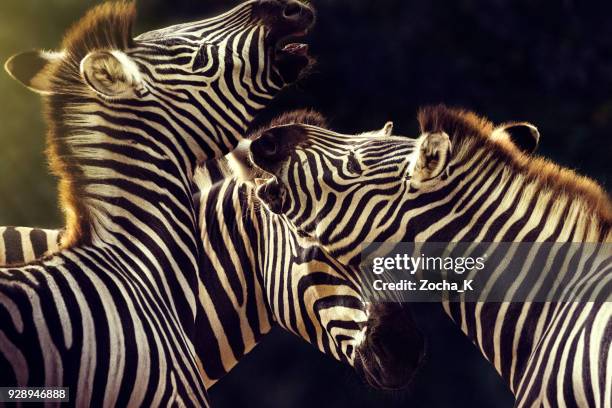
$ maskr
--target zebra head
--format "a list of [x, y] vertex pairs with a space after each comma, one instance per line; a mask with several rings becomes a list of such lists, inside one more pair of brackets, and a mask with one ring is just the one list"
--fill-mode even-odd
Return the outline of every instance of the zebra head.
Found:
[[[252, 0], [216, 17], [173, 26], [132, 37], [132, 29], [136, 14], [135, 3], [111, 2], [95, 7], [69, 30], [58, 52], [34, 51], [17, 54], [7, 61], [5, 68], [16, 79], [35, 92], [50, 96], [49, 117], [54, 120], [71, 117], [74, 124], [84, 121], [77, 115], [83, 110], [105, 111], [118, 110], [130, 117], [130, 124], [170, 130], [183, 136], [182, 148], [190, 159], [199, 161], [227, 153], [236, 145], [255, 115], [286, 85], [294, 81], [311, 62], [306, 45], [289, 41], [305, 35], [314, 22], [314, 12], [310, 7], [296, 0]], [[129, 114], [138, 111], [142, 114]]]
[[[388, 126], [381, 131], [355, 135], [340, 134], [324, 128], [301, 124], [275, 127], [266, 130], [250, 147], [253, 163], [275, 176], [259, 187], [258, 196], [272, 212], [286, 216], [299, 233], [312, 239], [343, 263], [358, 264], [360, 245], [365, 242], [401, 241], [405, 230], [406, 212], [436, 197], [435, 193], [453, 170], [453, 152], [469, 139], [469, 133], [441, 117], [431, 114], [425, 109], [421, 114], [422, 136], [414, 138], [392, 135]], [[488, 124], [477, 127], [484, 130], [486, 140], [521, 154], [535, 150], [539, 136], [536, 127], [526, 123], [512, 123], [497, 127]], [[436, 110], [442, 117], [445, 108]], [[411, 222], [419, 222], [416, 215]]]
[[[319, 247], [308, 240], [302, 240], [285, 218], [265, 210], [255, 198], [256, 185], [270, 175], [254, 167], [247, 159], [250, 140], [255, 139], [267, 128], [293, 125], [299, 123], [321, 128], [327, 126], [325, 118], [316, 112], [305, 110], [298, 110], [279, 116], [261, 130], [251, 134], [229, 158], [229, 162], [209, 161], [197, 178], [198, 184], [202, 189], [201, 222], [206, 258], [211, 265], [203, 270], [221, 272], [205, 276], [202, 280], [205, 286], [217, 280], [226, 281], [234, 275], [216, 267], [222, 259], [230, 259], [223, 252], [230, 248], [251, 248], [257, 259], [240, 269], [247, 275], [252, 264], [260, 276], [261, 290], [253, 291], [265, 297], [266, 308], [260, 307], [259, 312], [268, 311], [270, 320], [314, 345], [322, 352], [352, 365], [365, 382], [379, 389], [399, 389], [408, 385], [423, 361], [425, 342], [408, 309], [400, 304], [375, 304], [368, 302], [363, 282], [353, 269], [339, 263]], [[209, 238], [216, 237], [218, 225], [225, 225], [221, 230], [228, 234], [225, 244], [218, 246]], [[239, 217], [229, 216], [230, 211], [218, 211], [220, 201], [224, 208], [240, 208]], [[368, 133], [372, 136], [392, 133], [392, 124], [388, 123], [382, 130]], [[244, 181], [255, 181], [255, 183], [238, 183], [230, 176], [237, 176]]]

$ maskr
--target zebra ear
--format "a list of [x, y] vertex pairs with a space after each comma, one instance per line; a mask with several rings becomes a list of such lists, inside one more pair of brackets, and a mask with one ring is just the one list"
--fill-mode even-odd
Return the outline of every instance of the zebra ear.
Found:
[[135, 96], [142, 96], [144, 88], [140, 73], [136, 64], [125, 54], [119, 51], [95, 51], [90, 53], [81, 61], [80, 68], [81, 75], [87, 85], [97, 93], [106, 98], [112, 99], [119, 98], [127, 98]]
[[17, 54], [9, 58], [6, 62], [4, 66], [9, 75], [31, 90], [40, 94], [48, 95], [53, 94], [48, 68], [63, 58], [63, 53], [48, 52], [35, 50], [36, 51], [29, 51]]
[[501, 139], [506, 138], [515, 145], [518, 149], [527, 154], [531, 154], [536, 151], [539, 143], [540, 134], [536, 126], [526, 122], [521, 122], [519, 123], [511, 123], [502, 125], [495, 129], [492, 135], [493, 139]]
[[388, 137], [392, 135], [394, 127], [394, 123], [392, 121], [388, 121], [384, 126], [382, 130], [383, 135], [386, 137]]
[[414, 169], [412, 173], [412, 179], [416, 186], [420, 183], [435, 179], [439, 176], [447, 169], [452, 153], [452, 146], [449, 136], [443, 132], [426, 134], [421, 137], [417, 154], [417, 158]]

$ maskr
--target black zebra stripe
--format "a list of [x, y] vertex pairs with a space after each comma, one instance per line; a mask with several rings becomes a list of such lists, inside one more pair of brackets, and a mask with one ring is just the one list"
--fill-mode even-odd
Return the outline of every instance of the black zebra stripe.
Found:
[[[16, 55], [6, 65], [13, 77], [45, 95], [50, 128], [49, 139], [51, 168], [60, 176], [62, 206], [68, 216], [61, 251], [35, 263], [20, 267], [0, 268], [0, 371], [6, 385], [59, 385], [71, 387], [70, 404], [80, 406], [102, 401], [104, 405], [135, 406], [185, 405], [207, 406], [206, 389], [194, 351], [199, 246], [196, 214], [192, 200], [192, 174], [197, 161], [230, 152], [257, 111], [265, 107], [254, 100], [270, 101], [285, 84], [275, 48], [281, 36], [304, 31], [312, 24], [312, 13], [305, 5], [299, 19], [279, 18], [290, 1], [247, 2], [216, 18], [172, 27], [132, 39], [131, 32], [135, 11], [133, 3], [106, 3], [94, 9], [68, 32], [58, 53], [39, 52]], [[216, 74], [208, 77], [193, 69], [193, 60], [199, 49], [214, 46], [209, 56], [218, 61]], [[33, 61], [44, 70], [39, 74], [19, 70]], [[244, 89], [234, 85], [235, 73], [241, 72]], [[294, 55], [299, 62], [297, 69], [309, 62], [303, 55]], [[258, 83], [263, 91], [258, 94], [249, 89], [250, 83]], [[259, 55], [255, 67], [245, 55]], [[183, 57], [186, 49], [191, 49], [191, 59]], [[181, 48], [165, 45], [181, 43]]]
[[[541, 159], [526, 156], [510, 137], [502, 137], [491, 123], [471, 113], [439, 106], [423, 109], [419, 116], [423, 135], [418, 139], [395, 137], [385, 139], [345, 135], [307, 125], [284, 126], [268, 129], [250, 146], [255, 162], [277, 178], [260, 187], [258, 194], [270, 207], [288, 218], [296, 228], [345, 264], [358, 262], [362, 243], [374, 242], [529, 242], [583, 243], [575, 254], [565, 254], [547, 267], [529, 260], [504, 259], [499, 265], [523, 261], [526, 268], [522, 283], [537, 287], [532, 283], [566, 276], [566, 283], [556, 291], [583, 293], [582, 300], [548, 302], [504, 303], [443, 303], [445, 310], [478, 347], [506, 381], [516, 397], [516, 406], [557, 406], [606, 407], [610, 405], [612, 366], [609, 359], [612, 334], [612, 256], [610, 252], [612, 209], [609, 198], [595, 183]], [[584, 261], [569, 271], [561, 267], [571, 257]], [[357, 170], [347, 171], [348, 164], [357, 158]], [[601, 243], [589, 248], [584, 243]]]

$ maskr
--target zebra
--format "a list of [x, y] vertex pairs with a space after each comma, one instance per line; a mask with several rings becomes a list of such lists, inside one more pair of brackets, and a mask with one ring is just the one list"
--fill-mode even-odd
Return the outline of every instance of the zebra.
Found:
[[181, 405], [208, 406], [208, 400], [194, 344], [198, 294], [199, 233], [193, 197], [193, 173], [197, 163], [232, 151], [256, 113], [310, 63], [306, 45], [288, 42], [289, 36], [301, 37], [314, 24], [314, 11], [308, 6], [294, 0], [248, 1], [217, 17], [149, 32], [133, 38], [132, 31], [136, 11], [134, 3], [105, 3], [92, 9], [68, 31], [58, 52], [35, 51], [18, 54], [7, 61], [5, 69], [28, 88], [43, 95], [48, 126], [47, 153], [53, 172], [59, 177], [60, 202], [66, 218], [59, 251], [31, 263], [0, 268], [0, 369], [3, 385], [67, 386], [72, 405], [139, 406]]
[[[364, 298], [362, 283], [356, 276], [317, 247], [305, 242], [295, 233], [285, 219], [266, 210], [255, 197], [255, 184], [230, 177], [223, 179], [223, 170], [208, 162], [198, 177], [201, 192], [199, 199], [199, 213], [203, 247], [203, 261], [200, 280], [206, 302], [204, 306], [208, 313], [198, 315], [210, 319], [213, 310], [220, 310], [226, 318], [216, 318], [215, 338], [202, 338], [203, 355], [220, 355], [213, 350], [207, 351], [215, 339], [224, 339], [228, 334], [234, 337], [225, 342], [231, 346], [230, 358], [218, 360], [220, 375], [226, 373], [224, 366], [233, 366], [254, 344], [253, 337], [258, 338], [269, 331], [271, 318], [283, 328], [315, 345], [319, 350], [353, 366], [364, 380], [373, 387], [387, 390], [404, 388], [410, 383], [421, 364], [425, 353], [424, 341], [407, 309], [393, 304], [368, 304]], [[272, 125], [277, 126], [298, 123], [325, 124], [324, 118], [316, 112], [299, 110], [282, 115], [273, 120]], [[382, 129], [367, 134], [385, 134], [390, 132], [390, 123]], [[239, 170], [234, 167], [240, 173], [250, 173], [253, 169]], [[240, 335], [234, 333], [238, 328], [242, 329]], [[245, 140], [258, 137], [256, 133]], [[247, 180], [258, 176], [249, 174]]]
[[[612, 332], [611, 259], [610, 254], [612, 207], [608, 196], [595, 182], [543, 159], [525, 154], [537, 145], [538, 133], [524, 126], [520, 137], [514, 137], [513, 132], [495, 128], [489, 121], [471, 112], [439, 106], [422, 108], [418, 116], [422, 133], [418, 139], [395, 136], [383, 138], [361, 138], [307, 125], [282, 126], [266, 130], [250, 147], [253, 163], [274, 176], [259, 188], [257, 194], [270, 210], [287, 218], [298, 233], [315, 242], [344, 265], [355, 265], [359, 262], [360, 244], [368, 242], [555, 242], [602, 243], [590, 254], [583, 252], [586, 264], [593, 263], [594, 267], [578, 266], [559, 291], [581, 289], [591, 295], [583, 300], [546, 302], [442, 302], [444, 309], [494, 366], [514, 394], [517, 406], [609, 407], [612, 400]], [[536, 282], [555, 271], [529, 265], [524, 282]]]
[[[198, 363], [207, 389], [229, 372], [271, 329], [275, 322], [311, 343], [323, 352], [353, 366], [368, 384], [381, 389], [401, 389], [410, 382], [424, 355], [423, 340], [408, 311], [393, 304], [365, 305], [361, 287], [342, 266], [315, 247], [302, 247], [285, 223], [258, 205], [254, 195], [254, 185], [225, 175], [227, 179], [211, 177], [211, 169], [216, 168], [215, 161], [209, 161], [196, 174], [195, 180], [199, 190], [194, 198], [199, 208], [199, 223], [204, 251], [198, 279], [199, 292], [195, 326], [195, 356], [203, 356]], [[21, 228], [10, 228], [10, 234], [0, 235], [0, 248], [5, 248], [5, 259], [36, 259], [44, 246], [35, 244], [36, 240], [57, 245], [61, 231]], [[277, 117], [273, 123], [301, 123], [324, 124], [320, 115], [307, 111], [299, 111]], [[291, 299], [294, 303], [282, 304], [284, 299]], [[6, 239], [19, 232], [20, 238]], [[285, 282], [285, 286], [278, 286], [275, 281]], [[380, 132], [389, 132], [389, 124]], [[406, 344], [412, 344], [411, 349], [405, 349]], [[274, 242], [286, 244], [269, 245]]]

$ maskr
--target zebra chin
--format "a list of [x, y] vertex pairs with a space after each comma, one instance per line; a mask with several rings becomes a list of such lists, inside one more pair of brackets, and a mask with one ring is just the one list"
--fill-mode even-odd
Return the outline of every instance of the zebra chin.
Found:
[[425, 353], [425, 341], [422, 333], [418, 330], [410, 312], [404, 305], [393, 303], [379, 303], [370, 305], [365, 339], [361, 345], [356, 349], [354, 367], [358, 374], [372, 387], [384, 390], [399, 390], [409, 386], [424, 361]]

